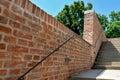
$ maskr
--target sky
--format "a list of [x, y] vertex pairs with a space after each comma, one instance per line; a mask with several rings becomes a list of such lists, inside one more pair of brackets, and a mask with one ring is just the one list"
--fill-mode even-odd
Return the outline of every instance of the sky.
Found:
[[[64, 5], [69, 5], [73, 3], [75, 1], [79, 1], [77, 0], [29, 0], [32, 2], [42, 9], [49, 14], [53, 16], [56, 16], [64, 7]], [[107, 17], [109, 15], [111, 11], [120, 11], [120, 0], [81, 0], [84, 1], [84, 2], [86, 6], [88, 2], [92, 3], [93, 7], [93, 10], [95, 10], [95, 12], [106, 15]]]

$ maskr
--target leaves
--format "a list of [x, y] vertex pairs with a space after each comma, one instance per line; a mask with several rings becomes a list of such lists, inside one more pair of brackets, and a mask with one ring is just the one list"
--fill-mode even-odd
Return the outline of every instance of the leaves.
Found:
[[106, 30], [106, 35], [109, 39], [110, 38], [120, 37], [120, 21], [115, 21], [117, 22], [111, 22], [109, 27], [107, 31]]
[[85, 6], [83, 1], [78, 1], [76, 2], [75, 2], [69, 6], [70, 5], [65, 5], [62, 11], [58, 13], [58, 15], [56, 17], [58, 21], [59, 21], [72, 30], [78, 34], [81, 35], [83, 34], [84, 20], [84, 11], [87, 10], [92, 9], [92, 4], [90, 3], [89, 2], [87, 6]]
[[[78, 1], [76, 2], [75, 2], [69, 6], [70, 5], [65, 5], [62, 11], [58, 13], [58, 16], [57, 14], [56, 19], [72, 30], [78, 34], [81, 35], [83, 34], [84, 20], [84, 12], [85, 10], [89, 10], [92, 9], [92, 5], [91, 3], [87, 3], [87, 6], [85, 6], [83, 1]], [[98, 18], [105, 33], [108, 38], [119, 37], [120, 37], [120, 12], [118, 12], [112, 11], [109, 16], [110, 17], [104, 16], [106, 15], [97, 14], [98, 16]]]
[[100, 22], [102, 27], [103, 27], [103, 29], [105, 32], [107, 38], [113, 38], [120, 37], [120, 12], [118, 12], [112, 11], [109, 16], [110, 17], [106, 17], [105, 15], [98, 14], [98, 18]]

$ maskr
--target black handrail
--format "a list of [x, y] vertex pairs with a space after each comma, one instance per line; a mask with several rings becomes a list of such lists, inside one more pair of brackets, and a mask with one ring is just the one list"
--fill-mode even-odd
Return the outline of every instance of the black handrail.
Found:
[[51, 52], [39, 62], [36, 64], [31, 68], [18, 78], [17, 80], [23, 80], [24, 79], [24, 75], [25, 76], [31, 71], [35, 68], [45, 60], [56, 51], [60, 50], [58, 49], [60, 48], [65, 44], [72, 39], [78, 35], [75, 34], [73, 35], [68, 39], [64, 42]]

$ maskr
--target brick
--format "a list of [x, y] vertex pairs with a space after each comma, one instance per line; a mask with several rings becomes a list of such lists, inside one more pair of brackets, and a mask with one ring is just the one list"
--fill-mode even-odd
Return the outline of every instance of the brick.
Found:
[[31, 31], [30, 27], [25, 26], [24, 24], [22, 27], [21, 25], [21, 30], [26, 32], [30, 32]]
[[22, 0], [21, 5], [22, 8], [25, 8], [27, 4], [27, 1], [29, 0]]
[[11, 36], [5, 36], [4, 39], [5, 42], [12, 43], [16, 43], [16, 38]]
[[0, 32], [2, 32], [10, 34], [12, 31], [13, 30], [7, 27], [3, 26], [0, 25]]
[[33, 21], [37, 23], [35, 24], [40, 24], [40, 19], [37, 17], [33, 17]]
[[31, 42], [29, 42], [29, 47], [35, 47], [35, 43]]
[[9, 20], [9, 25], [14, 28], [20, 28], [20, 23], [16, 22], [12, 20]]
[[48, 23], [51, 24], [51, 18], [52, 18], [49, 14], [48, 16]]
[[29, 20], [27, 24], [31, 27], [38, 30], [42, 30], [42, 27], [39, 25], [35, 23], [37, 22], [30, 21]]
[[47, 22], [48, 22], [48, 14], [45, 12], [44, 20]]
[[53, 62], [44, 62], [43, 65], [46, 66], [52, 66], [53, 64]]
[[14, 33], [14, 36], [23, 38], [28, 40], [32, 40], [32, 35], [28, 34], [29, 33], [24, 33], [20, 31], [14, 30], [13, 35]]
[[0, 0], [0, 5], [5, 6], [3, 7], [9, 8], [10, 6], [10, 2], [9, 2], [6, 0]]
[[4, 68], [14, 68], [12, 69], [17, 68], [25, 67], [25, 63], [20, 61], [5, 61], [4, 64]]
[[21, 5], [21, 1], [23, 0], [15, 0], [14, 2], [15, 4], [20, 6]]
[[2, 8], [0, 6], [0, 14], [2, 12]]
[[[18, 14], [22, 15], [23, 11], [19, 6], [13, 4], [11, 9], [13, 9], [11, 10], [15, 13], [19, 13]], [[19, 0], [14, 0], [17, 1]]]
[[20, 69], [12, 69], [14, 70], [10, 70], [10, 74], [12, 75], [16, 75], [20, 74]]
[[41, 52], [41, 50], [37, 49], [30, 49], [30, 53], [33, 54], [40, 54]]
[[2, 68], [3, 62], [4, 61], [0, 61], [0, 68]]
[[22, 56], [21, 53], [14, 53], [11, 55], [11, 59], [14, 60], [20, 60], [18, 61], [22, 60]]
[[44, 44], [46, 44], [46, 39], [35, 37], [36, 42]]
[[56, 45], [55, 41], [50, 41], [47, 43], [51, 46], [56, 46]]
[[29, 62], [28, 65], [28, 67], [32, 67], [38, 62]]
[[19, 77], [13, 76], [8, 76], [10, 77], [6, 77], [5, 80], [15, 80]]
[[41, 80], [41, 76], [40, 71], [39, 73], [35, 73], [33, 74], [35, 75], [31, 74], [28, 76], [28, 80], [32, 80], [36, 79], [37, 80]]
[[0, 52], [0, 60], [6, 60], [10, 58], [10, 55], [8, 53], [4, 52]]
[[40, 36], [43, 38], [47, 37], [46, 36], [46, 33], [42, 32], [40, 32]]
[[46, 36], [48, 40], [51, 40], [51, 35], [47, 34], [47, 36]]
[[28, 48], [19, 46], [13, 45], [8, 45], [8, 46], [7, 50], [12, 52], [16, 52], [21, 53], [21, 52], [26, 53], [28, 53]]
[[5, 24], [7, 24], [8, 20], [6, 17], [0, 15], [0, 23]]
[[27, 4], [26, 7], [27, 5], [27, 10], [30, 12], [32, 12], [32, 7], [33, 5], [29, 0]]
[[33, 59], [36, 60], [40, 60], [40, 56], [36, 55], [35, 55]]
[[46, 72], [42, 75], [45, 77], [52, 75], [53, 75], [53, 72]]
[[35, 5], [33, 5], [32, 8], [32, 13], [35, 14], [37, 10], [37, 6]]
[[47, 30], [47, 24], [45, 22], [41, 22], [42, 29], [45, 33]]
[[0, 34], [0, 42], [2, 39], [2, 34]]
[[53, 29], [54, 28], [50, 25], [48, 25], [48, 30], [52, 31]]
[[36, 16], [39, 17], [40, 17], [40, 13], [41, 11], [39, 7], [37, 7]]
[[42, 9], [41, 12], [40, 16], [42, 20], [43, 18], [43, 21], [45, 17], [45, 13]]
[[26, 46], [28, 46], [28, 41], [20, 39], [18, 40], [18, 44]]
[[0, 76], [4, 76], [7, 75], [7, 70], [3, 69], [0, 69]]
[[14, 12], [9, 11], [11, 10], [4, 9], [3, 14], [4, 12], [4, 15], [9, 17], [15, 20], [16, 21], [20, 22], [21, 23], [25, 23], [25, 19], [22, 17], [15, 14], [14, 13]]
[[29, 12], [25, 11], [24, 14], [24, 16], [28, 18], [28, 19], [32, 19], [32, 16]]
[[6, 48], [6, 44], [4, 43], [0, 43], [0, 50], [5, 50]]
[[25, 55], [24, 58], [24, 60], [30, 60], [28, 61], [32, 60], [32, 55]]

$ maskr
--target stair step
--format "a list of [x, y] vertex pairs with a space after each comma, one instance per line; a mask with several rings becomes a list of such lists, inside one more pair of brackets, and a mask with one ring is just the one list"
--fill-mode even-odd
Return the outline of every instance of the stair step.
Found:
[[98, 62], [120, 62], [120, 58], [110, 58], [112, 59], [108, 58], [103, 58], [101, 59], [99, 58], [95, 61]]
[[95, 67], [94, 65], [92, 69], [109, 69], [120, 70], [120, 65], [95, 65]]
[[115, 48], [117, 49], [113, 48], [108, 48], [106, 49], [102, 49], [98, 52], [100, 53], [104, 52], [108, 53], [106, 52], [111, 52], [112, 50], [113, 53], [118, 52], [116, 53], [120, 53], [120, 48]]
[[97, 69], [93, 69], [91, 70], [86, 71], [78, 73], [77, 73], [73, 75], [72, 75], [70, 80], [120, 80], [120, 70], [111, 70]]
[[120, 54], [106, 54], [102, 55], [102, 53], [100, 56], [100, 54], [96, 57], [99, 58], [120, 58]]
[[95, 62], [95, 65], [119, 65], [120, 67], [120, 62]]

